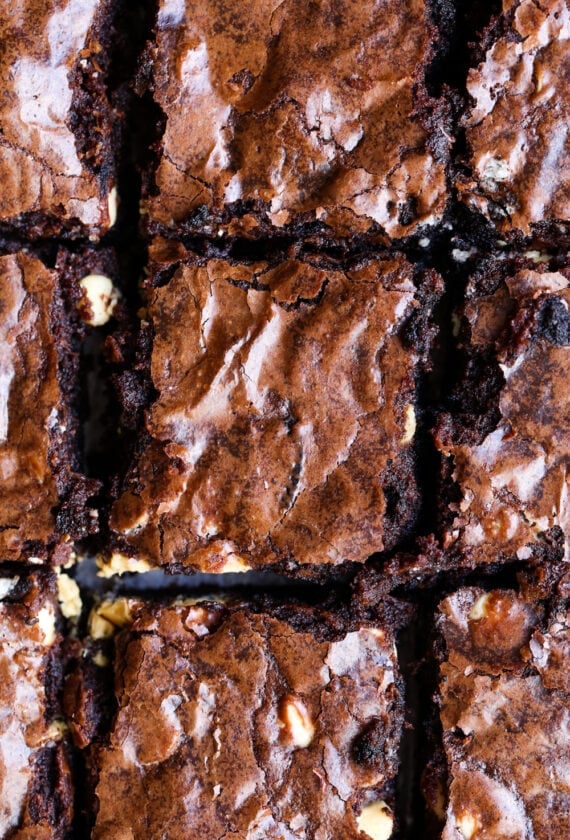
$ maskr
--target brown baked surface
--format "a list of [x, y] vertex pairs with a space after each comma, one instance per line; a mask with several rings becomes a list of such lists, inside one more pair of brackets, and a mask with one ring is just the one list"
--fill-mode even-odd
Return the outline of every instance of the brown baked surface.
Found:
[[154, 43], [148, 59], [153, 96], [165, 119], [155, 174], [144, 203], [153, 224], [168, 227], [186, 226], [209, 233], [222, 222], [229, 231], [250, 234], [256, 230], [310, 222], [324, 223], [338, 236], [382, 228], [390, 237], [400, 237], [441, 218], [447, 198], [444, 166], [448, 144], [437, 108], [425, 92], [425, 73], [437, 45], [437, 32], [430, 19], [431, 4], [417, 0], [404, 4], [390, 0], [378, 2], [308, 4], [300, 0], [280, 4], [269, 0], [238, 5], [210, 0], [198, 2], [159, 2]]
[[567, 267], [554, 270], [526, 261], [527, 267], [505, 271], [504, 262], [481, 268], [467, 289], [468, 300], [461, 310], [463, 332], [460, 340], [467, 359], [456, 395], [459, 411], [441, 416], [435, 437], [437, 446], [444, 457], [444, 472], [460, 496], [450, 503], [445, 495], [444, 546], [464, 553], [475, 563], [493, 563], [503, 559], [529, 560], [547, 535], [562, 545], [563, 555], [568, 558], [569, 511], [568, 507], [570, 432], [570, 406], [567, 373], [570, 360], [569, 275]]
[[73, 794], [65, 732], [56, 722], [61, 720], [57, 681], [60, 638], [57, 627], [57, 606], [54, 576], [39, 572], [27, 578], [0, 577], [0, 671], [1, 675], [0, 712], [2, 723], [0, 734], [0, 832], [3, 837], [44, 840], [67, 837], [73, 817]]
[[[344, 271], [290, 259], [279, 263], [236, 264], [220, 259], [194, 265], [190, 260], [177, 265], [169, 282], [147, 292], [146, 316], [154, 339], [149, 371], [157, 396], [146, 415], [145, 437], [112, 512], [111, 527], [140, 557], [154, 564], [212, 572], [280, 564], [285, 569], [365, 561], [370, 554], [395, 545], [408, 531], [417, 513], [418, 493], [414, 476], [415, 375], [428, 360], [429, 320], [424, 326], [424, 346], [407, 341], [405, 327], [421, 312], [412, 266], [399, 256], [370, 260]], [[437, 286], [437, 277], [425, 275], [424, 284]]]
[[376, 802], [377, 818], [392, 823], [393, 788], [402, 720], [402, 701], [391, 626], [371, 626], [368, 622], [331, 626], [325, 612], [304, 607], [252, 611], [246, 604], [229, 608], [204, 602], [184, 605], [132, 607], [134, 622], [117, 636], [115, 668], [118, 710], [109, 738], [93, 749], [90, 761], [96, 777], [96, 820], [93, 839], [113, 836], [182, 838], [235, 836], [282, 837], [292, 832], [312, 838], [360, 837], [357, 821], [365, 808]]
[[511, 590], [486, 591], [468, 587], [446, 598], [440, 605], [437, 625], [443, 641], [440, 669], [440, 709], [448, 776], [447, 791], [448, 800], [442, 839], [477, 837], [502, 838], [507, 836], [564, 838], [570, 833], [570, 794], [567, 781], [570, 703], [570, 614], [567, 603], [553, 603], [547, 612], [538, 604], [528, 602]]
[[[56, 0], [47, 4], [31, 0], [15, 5], [8, 0], [2, 0], [0, 7], [0, 40], [3, 45], [0, 61], [0, 121], [2, 128], [0, 139], [0, 226], [13, 229], [26, 236], [33, 230], [35, 234], [86, 231], [92, 234], [103, 233], [113, 222], [116, 215], [116, 197], [109, 195], [116, 185], [117, 148], [113, 149], [113, 115], [106, 88], [110, 56], [107, 46], [112, 8], [109, 0]], [[115, 127], [121, 117], [115, 115]]]
[[570, 53], [568, 46], [570, 27], [569, 9], [565, 0], [549, 0], [539, 3], [528, 0], [503, 0], [503, 14], [483, 37], [482, 62], [471, 69], [467, 82], [467, 89], [472, 102], [463, 120], [466, 132], [468, 173], [459, 175], [458, 184], [461, 197], [493, 221], [504, 234], [516, 229], [527, 235], [534, 224], [570, 220], [570, 144], [567, 127], [570, 120], [567, 92], [570, 80]]

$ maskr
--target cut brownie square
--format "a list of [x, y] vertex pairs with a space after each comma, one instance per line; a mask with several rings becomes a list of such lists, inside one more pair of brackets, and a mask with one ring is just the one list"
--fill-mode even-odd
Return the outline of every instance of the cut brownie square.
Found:
[[292, 604], [185, 602], [166, 605], [119, 602], [102, 604], [91, 620], [92, 634], [105, 637], [117, 625], [128, 623], [116, 638], [115, 671], [116, 714], [109, 734], [96, 740], [88, 755], [94, 783], [94, 838], [201, 837], [277, 837], [388, 839], [394, 827], [394, 790], [403, 717], [403, 704], [392, 618], [351, 620], [345, 613]]
[[567, 382], [570, 359], [570, 269], [549, 270], [546, 264], [537, 266], [519, 259], [517, 265], [504, 260], [484, 265], [470, 282], [463, 311], [460, 340], [465, 362], [451, 401], [453, 411], [440, 417], [435, 440], [444, 458], [445, 480], [442, 496], [444, 548], [456, 549], [472, 564], [544, 557], [544, 551], [569, 557], [570, 537], [570, 393]]
[[441, 218], [446, 202], [445, 163], [448, 144], [440, 105], [428, 99], [424, 75], [437, 49], [438, 34], [431, 18], [432, 2], [403, 3], [395, 0], [338, 3], [325, 0], [309, 4], [301, 0], [278, 4], [271, 0], [246, 4], [160, 0], [158, 4], [154, 42], [147, 56], [146, 74], [164, 122], [155, 171], [148, 180], [145, 206], [153, 233], [163, 232], [164, 227], [212, 232], [220, 228], [250, 235], [285, 226], [300, 235], [304, 224], [316, 223], [332, 234], [349, 236], [357, 232], [382, 231], [399, 238]]
[[567, 601], [554, 601], [546, 607], [529, 602], [511, 590], [486, 591], [467, 587], [446, 598], [440, 606], [437, 624], [440, 635], [440, 671], [439, 700], [446, 768], [443, 813], [444, 827], [441, 836], [447, 840], [472, 840], [509, 837], [561, 840], [570, 836], [570, 788], [568, 780], [568, 757], [570, 750], [570, 614]]
[[154, 280], [158, 285], [147, 292], [148, 333], [153, 337], [149, 371], [156, 397], [148, 411], [135, 459], [110, 516], [118, 548], [147, 562], [176, 570], [237, 571], [270, 565], [317, 574], [324, 565], [366, 561], [370, 554], [393, 546], [414, 527], [419, 501], [414, 471], [416, 375], [428, 358], [433, 329], [429, 317], [430, 306], [439, 291], [439, 277], [430, 271], [416, 276], [413, 267], [400, 256], [372, 259], [345, 270], [291, 259], [276, 263], [240, 264], [217, 258], [197, 264], [188, 257]]
[[10, 0], [2, 0], [0, 7], [0, 40], [3, 45], [0, 61], [0, 120], [2, 127], [0, 138], [0, 228], [15, 230], [24, 237], [66, 231], [93, 235], [104, 231], [114, 223], [117, 214], [116, 167], [114, 141], [120, 116], [113, 114], [106, 87], [113, 33], [113, 0], [56, 0], [48, 5], [29, 0], [14, 5]]
[[22, 840], [33, 838], [68, 838], [73, 816], [73, 793], [65, 724], [61, 719], [60, 692], [59, 635], [57, 629], [57, 604], [55, 592], [55, 576], [40, 572], [28, 577], [0, 577], [0, 666], [1, 672], [0, 715], [2, 722], [0, 729], [0, 836]]
[[570, 78], [570, 12], [566, 0], [547, 0], [538, 4], [532, 0], [503, 0], [503, 14], [491, 24], [482, 39], [481, 63], [470, 71], [467, 85], [472, 101], [464, 119], [467, 147], [465, 162], [467, 169], [457, 180], [461, 197], [492, 220], [503, 234], [516, 230], [528, 235], [534, 226], [570, 221], [570, 143], [567, 126], [570, 120], [568, 85]]
[[98, 320], [87, 295], [88, 290], [95, 302], [100, 321], [114, 303], [108, 296], [103, 299], [93, 294], [93, 277], [100, 278], [110, 258], [104, 253], [67, 254], [61, 251], [55, 269], [50, 269], [38, 258], [21, 251], [0, 257], [0, 497], [0, 560], [46, 560], [55, 550], [57, 563], [67, 562], [72, 547], [70, 539], [84, 537], [97, 526], [96, 511], [88, 509], [87, 500], [97, 492], [97, 484], [82, 476], [78, 434], [78, 405], [80, 394], [78, 372], [81, 337], [85, 330], [81, 315], [93, 323]]

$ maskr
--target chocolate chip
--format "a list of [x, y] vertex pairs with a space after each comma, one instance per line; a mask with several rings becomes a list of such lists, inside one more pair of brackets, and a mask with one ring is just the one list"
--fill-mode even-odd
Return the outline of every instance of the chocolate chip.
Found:
[[546, 299], [540, 311], [538, 319], [538, 330], [545, 338], [553, 344], [560, 346], [566, 346], [570, 345], [570, 312], [561, 299], [556, 297], [551, 297]]

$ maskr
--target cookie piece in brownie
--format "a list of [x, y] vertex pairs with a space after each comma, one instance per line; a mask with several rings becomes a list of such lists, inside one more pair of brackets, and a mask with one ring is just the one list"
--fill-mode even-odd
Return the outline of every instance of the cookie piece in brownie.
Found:
[[467, 147], [465, 160], [466, 170], [457, 181], [462, 198], [487, 216], [504, 235], [515, 230], [529, 235], [533, 226], [544, 227], [543, 223], [570, 222], [570, 144], [567, 128], [570, 117], [567, 92], [570, 79], [570, 12], [566, 0], [549, 0], [539, 3], [529, 0], [503, 0], [503, 13], [483, 34], [479, 65], [470, 70], [467, 86], [472, 101], [464, 118]]
[[0, 228], [15, 230], [25, 237], [68, 231], [93, 234], [103, 232], [113, 224], [117, 215], [116, 166], [114, 142], [121, 115], [113, 114], [106, 87], [113, 39], [113, 3], [109, 0], [59, 0], [46, 4], [33, 0], [18, 3], [17, 8], [7, 0], [2, 0], [0, 7], [0, 40], [3, 46], [0, 62], [0, 181]]
[[280, 606], [266, 602], [226, 605], [209, 602], [164, 604], [108, 603], [90, 622], [95, 635], [106, 635], [105, 624], [127, 624], [116, 637], [115, 668], [116, 713], [108, 736], [97, 739], [90, 751], [89, 764], [93, 773], [95, 823], [92, 838], [113, 836], [186, 838], [203, 836], [340, 838], [387, 840], [393, 829], [394, 786], [403, 716], [403, 700], [391, 617], [355, 620], [343, 613], [290, 604]]
[[570, 392], [566, 384], [570, 356], [570, 271], [563, 267], [556, 271], [521, 260], [514, 266], [505, 260], [483, 266], [469, 284], [460, 335], [461, 352], [456, 358], [457, 368], [461, 368], [460, 383], [455, 386], [451, 401], [452, 411], [440, 417], [436, 432], [435, 441], [442, 455], [445, 477], [442, 498], [444, 547], [458, 550], [472, 564], [538, 557], [555, 546], [568, 560], [570, 543]]
[[155, 101], [162, 113], [164, 122], [155, 171], [148, 177], [145, 206], [153, 233], [169, 228], [213, 232], [220, 228], [250, 236], [285, 227], [299, 236], [307, 223], [318, 224], [331, 235], [352, 236], [355, 232], [383, 232], [399, 238], [441, 218], [446, 202], [445, 163], [448, 143], [439, 104], [429, 100], [424, 77], [439, 39], [431, 18], [431, 3], [420, 0], [345, 3], [260, 0], [245, 5], [211, 0], [169, 2], [162, 0], [158, 4], [153, 47], [148, 52], [146, 69]]
[[442, 837], [448, 840], [509, 837], [560, 840], [570, 835], [570, 790], [568, 784], [568, 756], [570, 749], [570, 614], [567, 601], [554, 601], [546, 606], [528, 602], [512, 590], [485, 591], [467, 587], [447, 597], [440, 605], [437, 626], [439, 633], [439, 701], [446, 769], [445, 796]]
[[0, 694], [0, 712], [2, 723], [0, 731], [0, 833], [2, 837], [19, 838], [67, 838], [73, 816], [73, 794], [65, 725], [61, 719], [60, 696], [59, 634], [57, 628], [57, 606], [54, 575], [47, 573], [38, 573], [25, 577], [0, 577], [0, 665], [2, 677], [2, 688]]
[[[0, 257], [0, 498], [0, 560], [47, 559], [55, 549], [59, 563], [65, 563], [71, 550], [70, 538], [84, 537], [97, 526], [96, 512], [88, 507], [87, 501], [97, 490], [97, 484], [82, 476], [79, 446], [79, 356], [81, 340], [87, 329], [82, 320], [96, 321], [93, 305], [101, 317], [113, 305], [110, 297], [101, 298], [94, 291], [110, 259], [106, 253], [88, 252], [81, 254], [60, 252], [55, 269], [49, 268], [38, 258], [21, 251]], [[89, 303], [88, 291], [94, 302]]]
[[[413, 267], [400, 256], [372, 259], [346, 269], [289, 258], [277, 263], [241, 264], [218, 258], [196, 263], [188, 255], [147, 289], [146, 324], [153, 338], [148, 368], [156, 396], [145, 416], [145, 426], [130, 470], [112, 512], [111, 521], [119, 547], [145, 561], [177, 570], [232, 571], [274, 565], [289, 572], [302, 567], [317, 574], [325, 565], [365, 561], [371, 553], [392, 547], [413, 528], [419, 502], [414, 470], [416, 375], [428, 358], [433, 329], [428, 314], [439, 289], [439, 276], [429, 272], [416, 276]], [[154, 258], [163, 245], [155, 242]]]

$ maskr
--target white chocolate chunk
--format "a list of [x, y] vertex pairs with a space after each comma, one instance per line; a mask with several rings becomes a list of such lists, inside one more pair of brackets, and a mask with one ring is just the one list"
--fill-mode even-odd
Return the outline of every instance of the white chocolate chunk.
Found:
[[300, 699], [288, 696], [282, 702], [279, 714], [279, 725], [284, 731], [288, 738], [296, 747], [305, 748], [310, 744], [313, 739], [315, 731], [315, 727], [305, 706]]
[[55, 624], [55, 617], [52, 607], [47, 606], [40, 609], [38, 613], [38, 624], [44, 636], [44, 643], [49, 646], [53, 645], [56, 637]]
[[110, 278], [99, 274], [90, 274], [80, 280], [79, 284], [83, 292], [84, 298], [87, 300], [88, 306], [84, 319], [88, 324], [95, 327], [104, 325], [109, 321], [118, 302], [120, 296], [118, 291], [114, 286]]
[[219, 570], [219, 572], [224, 574], [235, 573], [244, 573], [251, 570], [251, 566], [246, 563], [239, 555], [232, 555]]
[[469, 620], [480, 620], [486, 617], [488, 613], [488, 606], [490, 597], [489, 593], [485, 593], [478, 598], [471, 607], [469, 614]]
[[404, 434], [400, 441], [402, 445], [408, 444], [413, 440], [416, 430], [416, 417], [413, 405], [407, 405], [405, 413]]
[[103, 558], [97, 558], [97, 564], [99, 568], [98, 576], [104, 578], [110, 578], [116, 575], [121, 575], [127, 573], [142, 573], [151, 571], [152, 567], [148, 562], [142, 559], [132, 558], [117, 552], [112, 554], [111, 558], [107, 561]]
[[65, 618], [72, 619], [76, 618], [81, 614], [82, 604], [80, 592], [77, 582], [66, 574], [62, 573], [58, 575], [57, 583], [58, 591], [58, 598], [62, 614]]
[[118, 214], [119, 198], [117, 188], [115, 185], [109, 192], [107, 200], [108, 207], [109, 223], [109, 227], [113, 227], [116, 223]]
[[357, 818], [358, 829], [373, 840], [387, 840], [391, 837], [393, 829], [393, 816], [390, 809], [385, 802], [381, 800], [365, 806], [360, 814]]
[[481, 826], [480, 821], [476, 814], [469, 811], [464, 811], [457, 819], [456, 826], [461, 836], [467, 840], [471, 840], [475, 835]]

